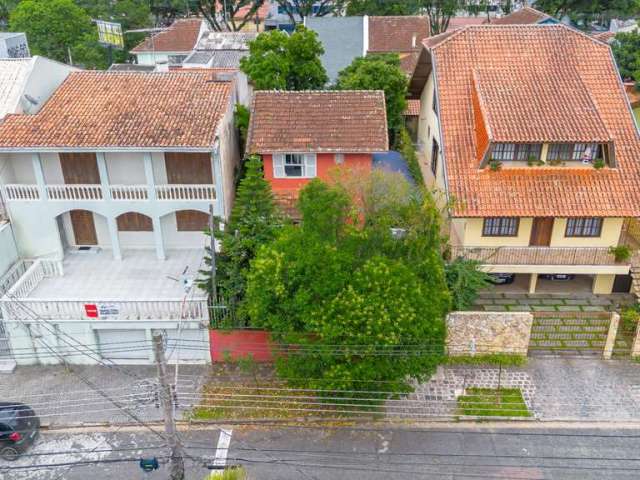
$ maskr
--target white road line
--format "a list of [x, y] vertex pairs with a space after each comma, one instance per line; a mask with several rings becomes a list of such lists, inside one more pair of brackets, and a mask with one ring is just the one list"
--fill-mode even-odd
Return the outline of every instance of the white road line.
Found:
[[232, 434], [232, 430], [220, 429], [220, 435], [219, 437], [213, 465], [220, 467], [225, 467], [227, 459]]

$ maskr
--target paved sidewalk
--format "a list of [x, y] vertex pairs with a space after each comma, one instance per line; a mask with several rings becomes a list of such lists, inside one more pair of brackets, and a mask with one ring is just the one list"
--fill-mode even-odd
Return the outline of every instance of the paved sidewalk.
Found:
[[[63, 366], [30, 366], [17, 368], [12, 374], [0, 374], [0, 401], [13, 401], [26, 403], [32, 405], [44, 424], [57, 424], [106, 422], [117, 423], [134, 421], [130, 417], [102, 395], [83, 382], [78, 375], [86, 379], [99, 390], [146, 421], [161, 419], [160, 410], [157, 406], [156, 385], [157, 372], [155, 367], [147, 366], [120, 366], [116, 367], [94, 366], [74, 366], [73, 370], [77, 375], [68, 371]], [[190, 394], [198, 394], [203, 380], [208, 371], [209, 366], [181, 365], [179, 369], [178, 391], [187, 396], [182, 403], [194, 403], [198, 397]], [[174, 367], [169, 366], [169, 372], [173, 379]], [[180, 409], [179, 414], [185, 413]]]
[[504, 367], [499, 380], [499, 368], [491, 366], [442, 366], [429, 381], [418, 385], [406, 402], [388, 402], [387, 411], [390, 417], [412, 414], [422, 415], [425, 420], [435, 416], [450, 416], [456, 414], [456, 398], [463, 393], [464, 387], [496, 388], [500, 386], [507, 388], [519, 388], [530, 411], [540, 420], [602, 420], [613, 421], [640, 420], [640, 364], [629, 360], [609, 360], [581, 358], [530, 358], [527, 365], [522, 367]]
[[621, 305], [626, 305], [634, 303], [635, 299], [633, 295], [625, 294], [598, 295], [588, 294], [570, 294], [548, 293], [533, 294], [493, 292], [482, 292], [473, 307], [478, 310], [491, 311], [515, 311], [568, 312], [601, 312], [619, 309]]

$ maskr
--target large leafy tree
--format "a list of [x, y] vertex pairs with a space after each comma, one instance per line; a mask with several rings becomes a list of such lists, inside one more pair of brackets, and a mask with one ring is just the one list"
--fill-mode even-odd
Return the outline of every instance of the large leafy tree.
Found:
[[[444, 340], [444, 317], [450, 305], [440, 248], [440, 217], [429, 196], [414, 189], [398, 176], [392, 179], [356, 172], [359, 180], [328, 185], [318, 180], [311, 181], [301, 192], [299, 203], [302, 219], [301, 227], [285, 227], [274, 242], [260, 250], [249, 271], [245, 306], [253, 325], [270, 329], [281, 343], [302, 343], [304, 355], [292, 354], [278, 361], [278, 372], [282, 377], [302, 379], [296, 383], [311, 387], [362, 390], [367, 381], [380, 381], [388, 391], [405, 390], [407, 376], [420, 377], [430, 373], [440, 357]], [[408, 344], [424, 346], [418, 351], [407, 350]], [[401, 229], [403, 235], [397, 235], [389, 226]], [[336, 353], [335, 345], [350, 346]], [[411, 192], [399, 200], [397, 192]], [[381, 204], [374, 208], [376, 198]], [[352, 197], [359, 191], [361, 198]], [[376, 355], [382, 351], [390, 355]]]
[[240, 68], [250, 79], [256, 89], [261, 90], [273, 89], [284, 90], [310, 90], [322, 88], [329, 79], [319, 57], [325, 52], [315, 32], [307, 29], [300, 24], [292, 35], [276, 30], [261, 33], [254, 41], [249, 43], [249, 55], [241, 60]]
[[445, 32], [448, 28], [451, 17], [455, 16], [456, 12], [463, 6], [464, 2], [457, 0], [419, 0], [423, 12], [429, 16], [430, 28], [432, 35], [434, 35]]
[[[251, 156], [245, 163], [245, 173], [237, 188], [236, 198], [228, 224], [224, 228], [214, 233], [221, 241], [221, 251], [217, 258], [216, 284], [219, 296], [226, 302], [228, 307], [235, 312], [238, 304], [244, 296], [247, 272], [250, 264], [259, 248], [273, 240], [277, 229], [282, 222], [276, 209], [270, 185], [263, 177], [262, 162], [258, 156]], [[207, 248], [208, 254], [205, 258], [205, 263], [209, 268], [201, 272], [203, 274], [199, 282], [200, 286], [211, 294], [212, 290], [211, 273], [211, 251]]]
[[612, 44], [612, 50], [622, 78], [626, 80], [631, 79], [638, 81], [640, 78], [640, 33], [636, 32], [631, 32], [627, 33], [617, 33]]
[[204, 16], [211, 27], [215, 31], [240, 31], [248, 23], [254, 20], [259, 9], [264, 4], [264, 0], [198, 0], [197, 5], [198, 11]]
[[19, 0], [0, 0], [0, 29], [4, 29], [8, 26], [9, 16], [14, 7], [18, 4]]
[[534, 3], [536, 8], [549, 14], [557, 18], [567, 15], [576, 21], [586, 24], [590, 20], [597, 18], [606, 23], [607, 20], [619, 16], [623, 17], [637, 15], [640, 11], [640, 3], [636, 0], [601, 0], [597, 1], [587, 0], [538, 0]]
[[415, 15], [419, 13], [419, 0], [350, 0], [346, 8], [346, 15], [351, 16], [365, 15], [376, 16], [403, 15]]
[[399, 133], [404, 124], [403, 112], [406, 108], [406, 97], [408, 85], [407, 77], [400, 67], [400, 60], [398, 54], [392, 53], [390, 54], [375, 54], [357, 58], [347, 67], [339, 72], [336, 87], [342, 90], [384, 90], [385, 96], [388, 127], [392, 145], [395, 145]]
[[68, 61], [70, 52], [75, 63], [82, 65], [88, 68], [104, 68], [106, 64], [105, 52], [97, 45], [97, 32], [88, 14], [71, 0], [22, 0], [10, 14], [9, 26], [11, 30], [26, 32], [32, 54], [42, 55], [60, 61]]

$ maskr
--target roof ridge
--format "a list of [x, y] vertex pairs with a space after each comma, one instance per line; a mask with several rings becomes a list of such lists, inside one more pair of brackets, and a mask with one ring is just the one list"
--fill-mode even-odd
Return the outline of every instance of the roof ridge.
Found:
[[338, 90], [329, 90], [325, 89], [321, 90], [285, 90], [272, 89], [268, 90], [257, 90], [254, 92], [254, 96], [260, 94], [268, 93], [285, 94], [321, 94], [330, 93], [334, 94], [349, 93], [383, 93], [384, 95], [384, 90], [379, 89], [371, 90], [360, 89]]

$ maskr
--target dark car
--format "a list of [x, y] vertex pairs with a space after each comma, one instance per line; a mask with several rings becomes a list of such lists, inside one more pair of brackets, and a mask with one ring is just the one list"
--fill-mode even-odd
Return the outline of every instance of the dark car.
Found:
[[24, 404], [16, 403], [0, 402], [0, 458], [9, 461], [15, 460], [33, 444], [39, 432], [40, 425], [40, 421], [32, 408]]
[[515, 278], [515, 274], [503, 273], [489, 273], [489, 281], [494, 284], [497, 285], [505, 284], [509, 284], [513, 283]]
[[540, 274], [539, 278], [548, 280], [559, 281], [567, 281], [572, 280], [576, 277], [575, 276], [574, 274]]

